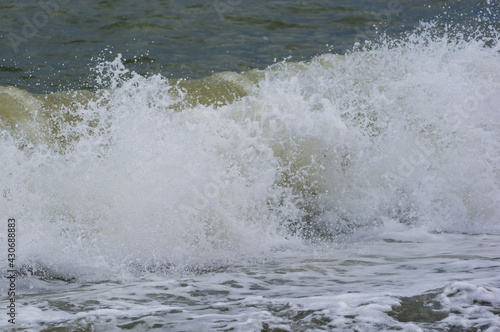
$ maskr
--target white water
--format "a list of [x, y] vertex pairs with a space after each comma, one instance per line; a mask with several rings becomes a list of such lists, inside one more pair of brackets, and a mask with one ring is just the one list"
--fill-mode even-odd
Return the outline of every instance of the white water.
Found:
[[150, 275], [146, 278], [95, 283], [42, 282], [35, 279], [23, 280], [20, 288], [27, 294], [20, 297], [20, 326], [46, 328], [64, 327], [72, 329], [118, 331], [126, 329], [141, 331], [152, 329], [171, 331], [255, 331], [278, 328], [288, 331], [311, 331], [354, 330], [369, 331], [392, 330], [414, 331], [445, 330], [498, 331], [500, 327], [500, 294], [499, 235], [466, 235], [434, 234], [397, 227], [396, 231], [387, 231], [380, 240], [374, 238], [337, 247], [310, 247], [305, 250], [291, 250], [274, 253], [274, 257], [252, 263], [234, 263], [230, 266], [175, 278]]
[[[147, 315], [139, 330], [167, 321], [168, 312], [176, 314], [171, 330], [195, 329], [198, 322], [213, 329], [233, 328], [254, 330], [268, 326], [286, 329], [310, 329], [353, 328], [375, 330], [381, 326], [414, 330], [425, 327], [425, 322], [398, 322], [385, 313], [407, 297], [432, 292], [448, 316], [431, 326], [491, 327], [499, 329], [498, 244], [500, 209], [500, 57], [498, 44], [484, 46], [486, 38], [437, 37], [432, 24], [399, 41], [390, 40], [343, 56], [324, 55], [302, 64], [280, 63], [262, 72], [241, 74], [221, 73], [205, 81], [204, 103], [194, 104], [188, 81], [186, 89], [158, 75], [147, 78], [126, 71], [119, 58], [98, 68], [98, 77], [108, 87], [91, 98], [74, 97], [73, 104], [50, 102], [14, 88], [1, 88], [0, 97], [20, 103], [27, 113], [0, 121], [0, 209], [4, 218], [17, 219], [17, 264], [23, 273], [75, 282], [69, 286], [28, 276], [19, 280], [25, 308], [20, 307], [20, 326], [90, 324], [112, 330]], [[174, 288], [172, 296], [185, 296], [187, 290], [223, 288], [223, 293], [209, 293], [202, 302], [158, 300], [163, 287]], [[276, 277], [283, 269], [288, 276], [281, 289]], [[349, 296], [339, 280], [354, 285]], [[257, 280], [272, 287], [251, 288]], [[218, 306], [230, 306], [221, 319]], [[6, 254], [1, 257], [2, 272], [6, 270]], [[293, 318], [300, 310], [315, 312]], [[239, 92], [220, 92], [222, 85]], [[104, 302], [87, 302], [102, 296]], [[77, 308], [58, 303], [63, 299]], [[468, 257], [468, 249], [479, 252]], [[484, 235], [446, 235], [463, 233]]]

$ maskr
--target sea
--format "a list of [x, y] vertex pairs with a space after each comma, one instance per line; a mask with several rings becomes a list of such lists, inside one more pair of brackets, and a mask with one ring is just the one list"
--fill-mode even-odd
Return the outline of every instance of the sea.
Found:
[[0, 331], [274, 331], [441, 331], [500, 332], [500, 4], [497, 0], [206, 0], [90, 0], [0, 1], [0, 285]]

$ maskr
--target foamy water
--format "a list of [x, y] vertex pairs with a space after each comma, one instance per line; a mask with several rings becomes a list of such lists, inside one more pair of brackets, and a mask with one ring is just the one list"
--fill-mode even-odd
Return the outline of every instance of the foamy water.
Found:
[[[401, 329], [409, 331], [452, 328], [500, 331], [499, 309], [500, 127], [500, 64], [498, 34], [493, 27], [474, 36], [437, 32], [437, 25], [428, 23], [401, 39], [386, 38], [344, 55], [325, 54], [303, 63], [279, 63], [261, 71], [219, 73], [197, 81], [167, 79], [159, 75], [144, 77], [126, 69], [119, 54], [113, 62], [102, 62], [95, 70], [102, 90], [37, 95], [12, 87], [1, 87], [0, 210], [18, 222], [19, 309], [18, 328], [63, 327], [101, 330], [146, 329], [187, 330], [368, 330]], [[4, 273], [8, 262], [2, 254], [1, 265]]]

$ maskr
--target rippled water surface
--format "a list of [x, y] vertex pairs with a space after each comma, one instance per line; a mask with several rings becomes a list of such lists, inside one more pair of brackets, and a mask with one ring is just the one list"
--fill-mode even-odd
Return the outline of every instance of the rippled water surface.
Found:
[[96, 87], [94, 77], [88, 74], [89, 68], [101, 59], [113, 59], [109, 52], [122, 53], [128, 66], [143, 74], [160, 73], [166, 77], [198, 78], [222, 71], [243, 71], [253, 68], [264, 68], [274, 62], [290, 57], [296, 60], [306, 59], [325, 52], [344, 53], [356, 42], [372, 39], [382, 31], [392, 34], [411, 29], [421, 20], [431, 20], [439, 16], [442, 22], [464, 23], [498, 9], [484, 1], [398, 1], [394, 0], [360, 1], [245, 1], [238, 0], [186, 1], [166, 1], [156, 0], [145, 3], [130, 0], [85, 2], [78, 0], [20, 1], [8, 0], [0, 3], [0, 83], [15, 85], [40, 92]]
[[[15, 234], [5, 226], [0, 235], [0, 271], [5, 277], [15, 275], [15, 296], [9, 293], [12, 278], [0, 279], [0, 330], [30, 331], [500, 331], [500, 86], [499, 3], [494, 1], [186, 1], [52, 1], [3, 1], [0, 8], [0, 219], [16, 219]], [[16, 324], [8, 321], [5, 309], [15, 298]], [[15, 260], [9, 259], [7, 245], [15, 237]]]

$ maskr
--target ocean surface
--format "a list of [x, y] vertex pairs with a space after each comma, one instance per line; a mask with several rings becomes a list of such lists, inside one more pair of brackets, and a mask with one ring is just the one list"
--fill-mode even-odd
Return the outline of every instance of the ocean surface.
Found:
[[500, 2], [492, 0], [276, 1], [215, 0], [211, 1], [45, 0], [41, 1], [3, 1], [0, 5], [0, 219], [0, 331], [500, 331]]

